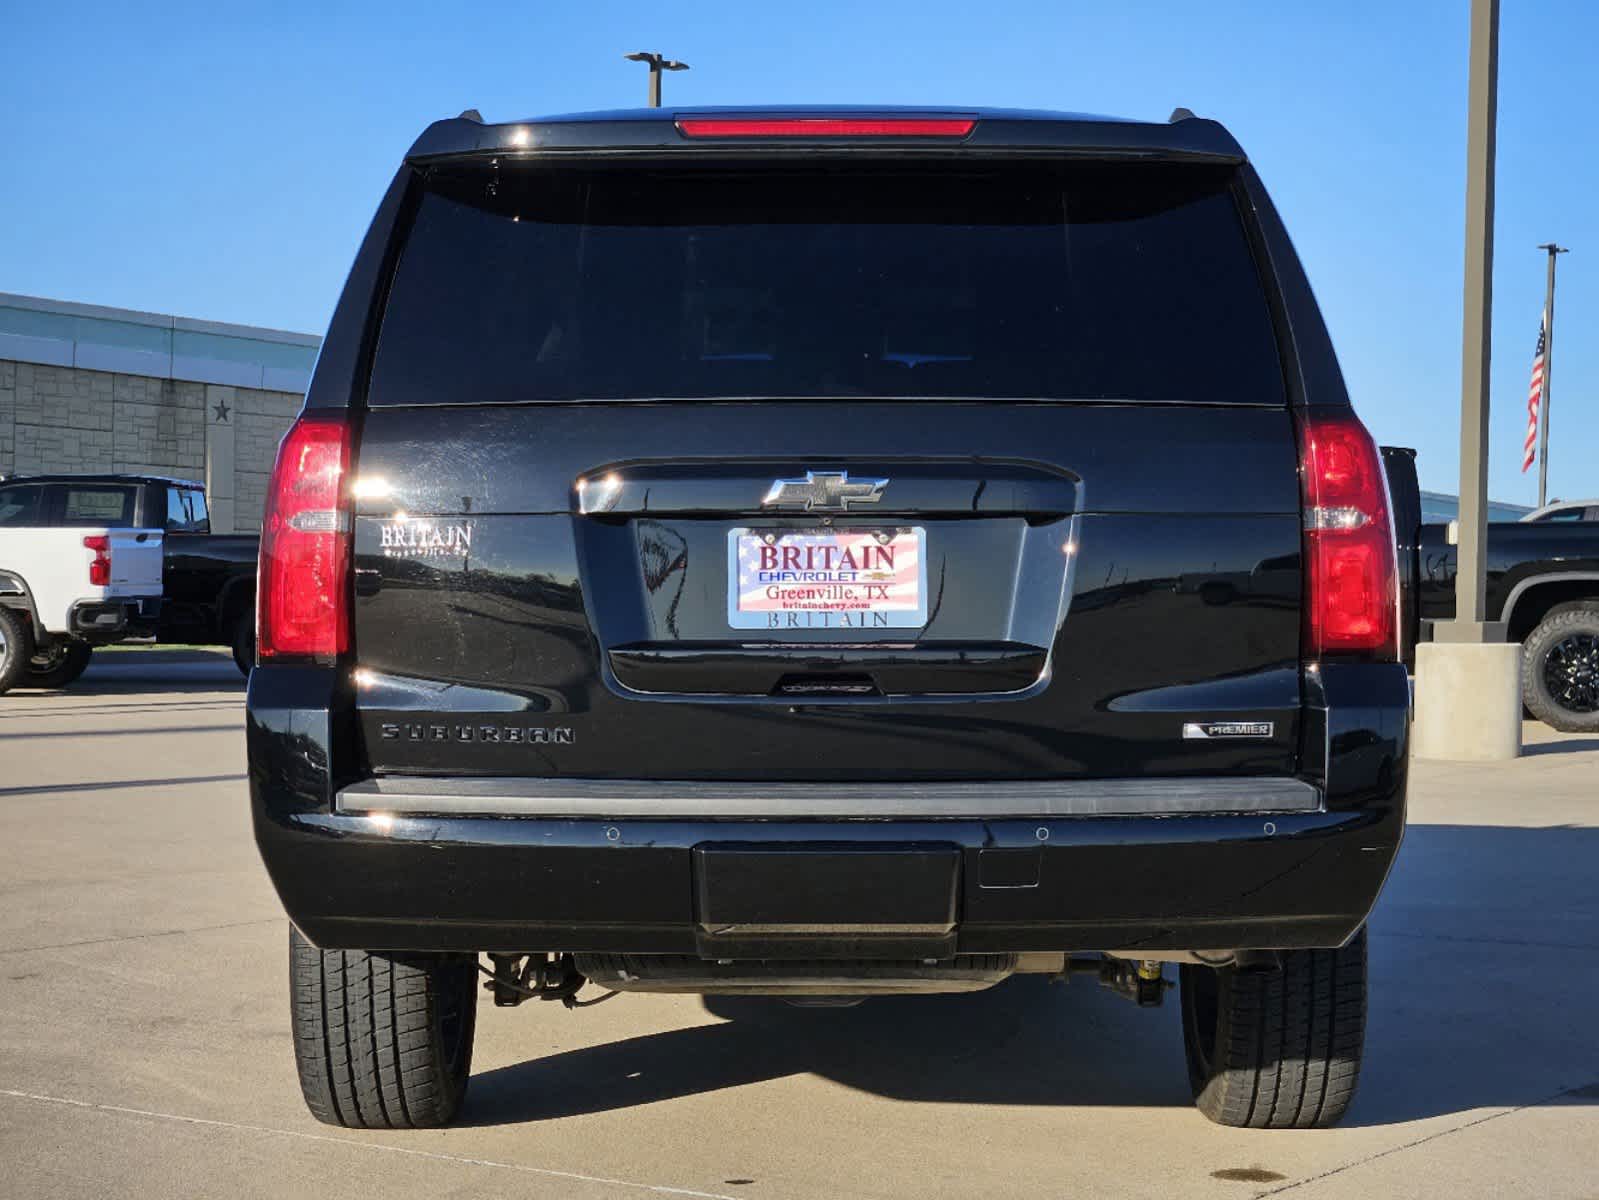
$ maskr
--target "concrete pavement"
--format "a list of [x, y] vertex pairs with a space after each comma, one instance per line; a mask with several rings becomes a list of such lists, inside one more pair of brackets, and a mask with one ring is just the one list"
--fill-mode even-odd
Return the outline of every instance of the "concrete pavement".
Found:
[[873, 1001], [852, 1010], [803, 1010], [749, 1000], [631, 996], [576, 1014], [548, 1004], [499, 1011], [482, 1002], [472, 1089], [459, 1127], [418, 1133], [351, 1133], [316, 1124], [300, 1104], [288, 1035], [285, 922], [250, 841], [245, 799], [241, 683], [229, 660], [157, 663], [107, 654], [67, 693], [14, 692], [0, 700], [0, 1196], [314, 1196], [318, 1195], [604, 1197], [658, 1194], [742, 1197], [1129, 1196], [1599, 1196], [1599, 738], [1561, 738], [1529, 725], [1530, 755], [1512, 764], [1416, 764], [1411, 831], [1375, 921], [1368, 1061], [1351, 1119], [1338, 1130], [1264, 1134], [1211, 1126], [1189, 1106], [1175, 1005], [1145, 1013], [1093, 986], [1018, 981], [976, 996]]

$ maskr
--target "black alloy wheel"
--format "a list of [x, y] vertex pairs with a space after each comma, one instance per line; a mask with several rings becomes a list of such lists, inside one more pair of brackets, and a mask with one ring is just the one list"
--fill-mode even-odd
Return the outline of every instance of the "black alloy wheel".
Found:
[[1551, 696], [1560, 707], [1570, 712], [1587, 713], [1599, 712], [1599, 634], [1573, 633], [1551, 646], [1545, 655], [1542, 665], [1544, 683]]
[[1558, 607], [1546, 616], [1523, 642], [1522, 700], [1528, 710], [1547, 725], [1562, 732], [1599, 733], [1599, 605], [1580, 603]]

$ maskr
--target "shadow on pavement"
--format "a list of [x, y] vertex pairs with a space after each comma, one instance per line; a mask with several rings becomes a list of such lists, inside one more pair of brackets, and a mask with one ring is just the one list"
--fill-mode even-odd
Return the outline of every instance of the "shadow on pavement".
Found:
[[809, 1072], [861, 1090], [907, 1100], [989, 1104], [1174, 1106], [1189, 1103], [1174, 1012], [1142, 1013], [1091, 984], [1052, 985], [1028, 976], [973, 995], [880, 998], [850, 1009], [801, 1009], [767, 998], [706, 997], [706, 1008], [725, 1023], [667, 1032], [578, 1050], [474, 1076], [461, 1124], [493, 1124], [550, 1119], [649, 1103]]
[[[1346, 1125], [1377, 1125], [1556, 1098], [1563, 1103], [1599, 1103], [1599, 1047], [1592, 1033], [1591, 998], [1599, 984], [1599, 896], [1591, 885], [1599, 840], [1597, 828], [1413, 825], [1372, 925], [1371, 1013], [1363, 1081]], [[1160, 1011], [1139, 1010], [1088, 982], [1054, 985], [1028, 976], [975, 995], [876, 999], [852, 1009], [797, 1009], [769, 999], [706, 998], [706, 1010], [723, 1022], [583, 1048], [482, 1073], [473, 1079], [461, 1123], [487, 1126], [617, 1110], [806, 1072], [874, 1094], [911, 1101], [1025, 1105], [1186, 1106], [1189, 1102], [1174, 992]], [[531, 1020], [585, 1019], [535, 1004]]]
[[48, 696], [112, 696], [139, 693], [245, 692], [246, 680], [228, 655], [199, 652], [114, 651], [97, 653], [82, 677], [63, 689], [16, 688], [9, 695], [15, 698], [42, 698]]
[[68, 710], [55, 703], [56, 692], [35, 691], [29, 696], [37, 702], [24, 708], [11, 699], [0, 707], [0, 720], [26, 720], [57, 717], [69, 712], [73, 717], [96, 716], [111, 720], [133, 714], [145, 714], [158, 710], [163, 715], [179, 712], [225, 711], [242, 712], [244, 705], [243, 693], [231, 698], [166, 700], [155, 704], [144, 698], [120, 703], [115, 695], [107, 697], [110, 702], [89, 704], [75, 703]]
[[126, 789], [152, 788], [209, 783], [230, 783], [243, 781], [249, 777], [242, 773], [232, 774], [133, 780], [95, 781], [72, 784], [55, 783], [42, 785], [15, 787], [0, 787], [0, 798], [16, 797], [28, 795]]
[[1533, 756], [1599, 750], [1599, 738], [1586, 738], [1566, 736], [1557, 740], [1537, 742], [1524, 742], [1522, 750], [1523, 756]]
[[[222, 724], [166, 726], [116, 727], [97, 729], [79, 729], [0, 733], [0, 740], [17, 740], [27, 742], [49, 739], [80, 740], [94, 738], [115, 738], [138, 737], [146, 735], [174, 735], [215, 732], [236, 732], [242, 729], [242, 723], [237, 720]], [[161, 711], [157, 706], [155, 711]]]

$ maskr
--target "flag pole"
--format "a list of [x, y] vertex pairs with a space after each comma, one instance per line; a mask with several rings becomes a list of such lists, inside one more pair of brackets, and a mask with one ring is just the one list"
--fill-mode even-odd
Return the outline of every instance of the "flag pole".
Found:
[[1539, 417], [1539, 463], [1538, 508], [1547, 504], [1547, 479], [1552, 365], [1556, 256], [1568, 250], [1551, 242], [1537, 247], [1548, 252], [1544, 340], [1544, 358]]

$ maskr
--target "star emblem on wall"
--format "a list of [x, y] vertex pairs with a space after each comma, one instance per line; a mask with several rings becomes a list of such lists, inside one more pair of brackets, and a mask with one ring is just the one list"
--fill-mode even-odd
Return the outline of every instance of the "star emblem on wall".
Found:
[[214, 406], [215, 420], [219, 423], [226, 423], [228, 420], [229, 408], [224, 401], [218, 401]]

